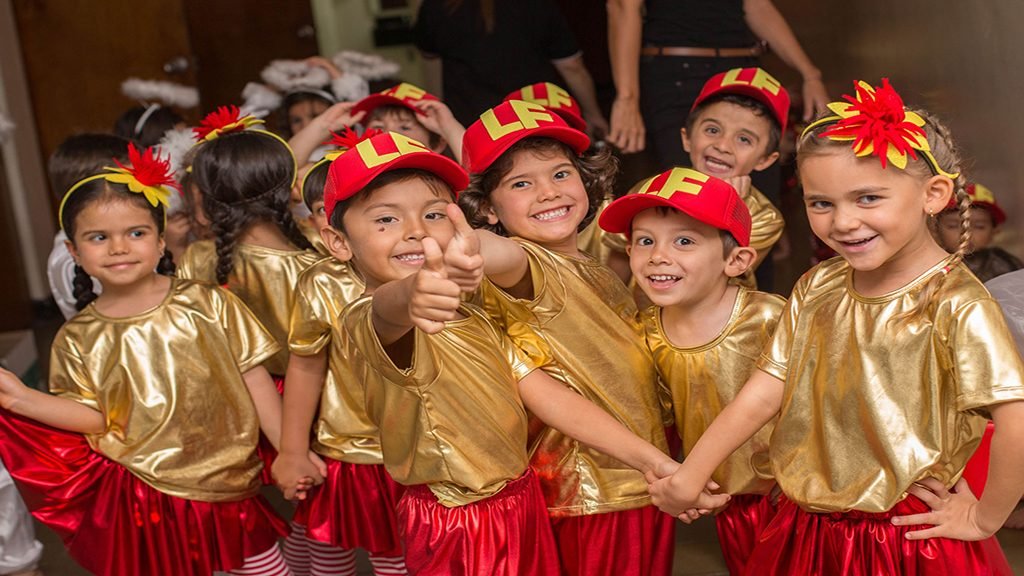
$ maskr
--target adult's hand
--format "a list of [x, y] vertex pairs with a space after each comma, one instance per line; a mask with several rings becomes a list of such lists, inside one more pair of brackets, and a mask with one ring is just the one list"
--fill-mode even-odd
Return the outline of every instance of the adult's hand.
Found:
[[617, 98], [612, 104], [610, 129], [607, 140], [625, 153], [633, 153], [641, 151], [645, 148], [645, 140], [646, 134], [642, 116], [637, 99], [625, 99]]

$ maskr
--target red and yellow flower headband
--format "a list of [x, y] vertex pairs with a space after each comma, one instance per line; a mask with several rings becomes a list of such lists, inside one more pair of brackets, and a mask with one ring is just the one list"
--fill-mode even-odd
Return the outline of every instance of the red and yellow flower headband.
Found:
[[221, 106], [207, 115], [193, 131], [198, 143], [208, 142], [214, 140], [223, 135], [239, 132], [247, 130], [272, 137], [284, 145], [293, 162], [293, 179], [288, 188], [293, 187], [297, 178], [298, 166], [294, 153], [286, 141], [279, 136], [269, 131], [258, 128], [250, 129], [251, 127], [262, 125], [264, 121], [251, 115], [241, 116], [238, 106]]
[[345, 152], [354, 147], [360, 142], [383, 132], [377, 129], [366, 129], [362, 135], [360, 135], [350, 127], [346, 126], [341, 132], [331, 132], [332, 138], [322, 143], [325, 145], [334, 145], [335, 149], [328, 151], [322, 159], [312, 165], [306, 172], [303, 177], [299, 190], [304, 192], [306, 183], [310, 174], [319, 166], [325, 164], [332, 162]]
[[65, 193], [59, 208], [59, 217], [61, 229], [65, 229], [63, 214], [66, 203], [74, 192], [89, 182], [102, 179], [112, 183], [127, 185], [129, 192], [143, 194], [151, 206], [156, 207], [161, 203], [164, 207], [164, 217], [166, 225], [166, 212], [172, 192], [168, 187], [177, 189], [178, 186], [174, 179], [169, 160], [156, 156], [154, 148], [148, 148], [141, 152], [130, 142], [128, 148], [128, 165], [121, 164], [117, 159], [113, 159], [117, 167], [104, 167], [107, 172], [87, 177], [77, 182]]
[[844, 95], [845, 102], [833, 102], [827, 105], [834, 114], [820, 119], [808, 125], [803, 132], [804, 136], [821, 125], [836, 124], [818, 135], [834, 141], [851, 141], [853, 150], [858, 158], [874, 154], [879, 158], [884, 169], [888, 163], [905, 170], [909, 158], [917, 160], [919, 152], [934, 174], [956, 179], [960, 173], [952, 174], [942, 169], [931, 152], [924, 129], [925, 121], [919, 114], [905, 109], [902, 97], [890, 86], [888, 78], [883, 78], [881, 87], [873, 87], [862, 80], [855, 83], [856, 96]]

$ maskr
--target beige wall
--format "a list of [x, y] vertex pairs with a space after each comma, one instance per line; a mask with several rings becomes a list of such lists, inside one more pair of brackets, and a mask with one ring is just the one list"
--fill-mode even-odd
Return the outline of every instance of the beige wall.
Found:
[[1017, 0], [956, 1], [948, 0], [774, 0], [815, 62], [823, 71], [832, 97], [852, 91], [852, 79], [863, 79], [876, 85], [886, 75], [909, 104], [921, 106], [946, 120], [968, 160], [969, 178], [990, 186], [1009, 216], [998, 241], [1019, 255], [1024, 255], [1024, 164], [1019, 160], [1024, 150], [1024, 68], [1024, 2]]

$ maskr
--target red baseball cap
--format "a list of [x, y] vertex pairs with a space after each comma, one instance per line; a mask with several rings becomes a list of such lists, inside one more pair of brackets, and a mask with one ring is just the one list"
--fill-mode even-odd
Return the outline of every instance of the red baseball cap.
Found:
[[790, 104], [790, 98], [788, 93], [781, 83], [763, 69], [756, 67], [750, 68], [736, 68], [717, 74], [709, 79], [704, 85], [691, 110], [695, 109], [699, 104], [713, 96], [725, 94], [737, 94], [750, 97], [766, 105], [778, 123], [783, 134], [786, 130]]
[[599, 217], [599, 227], [610, 233], [631, 234], [633, 218], [640, 212], [649, 208], [661, 206], [674, 208], [702, 222], [732, 234], [740, 246], [749, 246], [751, 230], [751, 217], [749, 211], [732, 185], [725, 181], [689, 168], [675, 167], [645, 181], [637, 192], [622, 197], [609, 204]]
[[381, 174], [402, 168], [423, 170], [439, 177], [450, 186], [456, 195], [468, 185], [468, 176], [463, 168], [453, 161], [428, 149], [424, 144], [398, 133], [386, 132], [362, 141], [336, 158], [330, 166], [324, 191], [325, 214], [330, 218], [337, 203], [355, 195]]
[[[1005, 222], [1006, 218], [1005, 213], [998, 204], [993, 193], [990, 189], [983, 185], [975, 183], [971, 183], [966, 186], [965, 190], [969, 197], [972, 206], [978, 206], [989, 211], [992, 216], [994, 224], [997, 226]], [[945, 210], [955, 209], [957, 205], [956, 197], [954, 193]]]
[[377, 108], [383, 106], [398, 106], [406, 108], [418, 114], [421, 112], [412, 105], [416, 102], [426, 100], [439, 101], [437, 97], [414, 85], [407, 83], [401, 83], [379, 93], [370, 95], [357, 102], [349, 113], [353, 115], [359, 112], [366, 112], [368, 116]]
[[584, 132], [570, 127], [561, 117], [540, 104], [517, 100], [508, 100], [483, 113], [478, 120], [468, 127], [463, 138], [462, 162], [471, 173], [479, 173], [485, 170], [506, 151], [512, 146], [523, 139], [533, 137], [544, 137], [554, 139], [567, 145], [578, 154], [582, 154], [589, 146], [591, 140]]
[[556, 113], [571, 127], [584, 132], [587, 127], [586, 121], [583, 119], [581, 109], [576, 100], [565, 90], [557, 85], [546, 82], [526, 86], [507, 95], [503, 101], [520, 100], [542, 105]]

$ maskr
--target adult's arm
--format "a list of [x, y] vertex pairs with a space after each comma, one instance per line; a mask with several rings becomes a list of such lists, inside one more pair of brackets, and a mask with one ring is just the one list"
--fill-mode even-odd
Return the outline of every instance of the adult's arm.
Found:
[[579, 103], [584, 117], [590, 128], [602, 135], [607, 134], [609, 129], [607, 121], [602, 114], [597, 101], [595, 87], [592, 77], [586, 67], [581, 52], [577, 53], [567, 58], [559, 59], [552, 62], [555, 67], [564, 80], [569, 90], [575, 96]]
[[785, 63], [799, 72], [803, 79], [804, 120], [809, 120], [817, 113], [824, 111], [829, 101], [822, 79], [821, 71], [816, 67], [804, 51], [783, 16], [770, 0], [744, 0], [743, 6], [746, 23], [755, 35], [769, 44], [771, 48]]
[[627, 154], [643, 150], [645, 145], [645, 129], [639, 105], [640, 90], [639, 81], [639, 66], [642, 32], [642, 10], [643, 0], [608, 0], [607, 4], [610, 59], [616, 94], [612, 107], [608, 140]]

